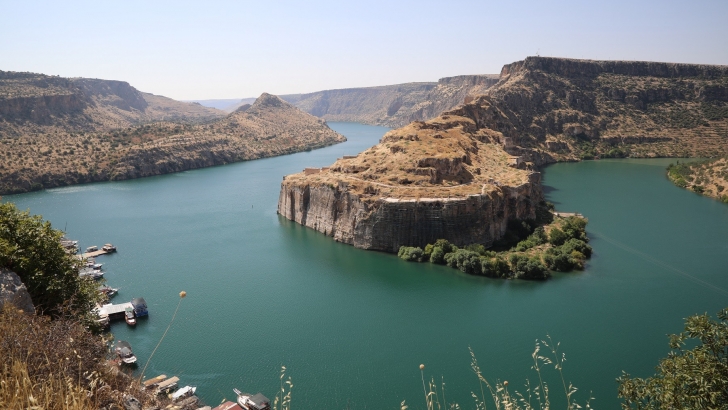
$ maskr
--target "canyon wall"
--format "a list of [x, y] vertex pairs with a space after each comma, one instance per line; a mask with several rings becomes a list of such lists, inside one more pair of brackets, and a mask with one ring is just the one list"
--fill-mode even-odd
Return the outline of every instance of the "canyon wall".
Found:
[[515, 187], [501, 187], [483, 194], [473, 194], [463, 198], [431, 198], [409, 199], [384, 198], [372, 203], [365, 203], [356, 195], [347, 191], [347, 184], [314, 186], [283, 182], [278, 203], [278, 212], [284, 217], [332, 237], [337, 241], [352, 245], [358, 248], [391, 252], [397, 252], [400, 246], [417, 246], [422, 247], [439, 239], [446, 239], [459, 246], [476, 243], [489, 246], [504, 235], [509, 220], [534, 219], [537, 205], [543, 199], [540, 184], [540, 174], [534, 172], [532, 182]]

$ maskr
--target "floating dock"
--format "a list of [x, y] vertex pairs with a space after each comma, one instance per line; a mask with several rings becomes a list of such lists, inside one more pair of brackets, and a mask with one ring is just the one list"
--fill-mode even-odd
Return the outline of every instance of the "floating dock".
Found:
[[83, 253], [83, 254], [76, 256], [80, 259], [86, 259], [95, 257], [100, 255], [104, 255], [110, 253], [112, 253], [111, 252], [101, 249], [100, 250], [92, 252]]
[[125, 303], [119, 304], [110, 304], [104, 305], [99, 308], [99, 316], [102, 317], [107, 316], [110, 320], [115, 319], [123, 319], [127, 308], [133, 308], [132, 304], [129, 302]]

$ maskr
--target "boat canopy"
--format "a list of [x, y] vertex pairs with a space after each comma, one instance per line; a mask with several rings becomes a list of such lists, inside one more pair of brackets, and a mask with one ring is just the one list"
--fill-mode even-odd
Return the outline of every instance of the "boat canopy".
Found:
[[147, 305], [145, 299], [140, 297], [141, 298], [135, 298], [131, 300], [132, 305], [136, 308], [138, 307], [142, 307], [146, 309]]
[[119, 355], [123, 357], [127, 357], [133, 355], [133, 353], [131, 349], [131, 345], [126, 341], [120, 340], [116, 342], [115, 346], [115, 350]]

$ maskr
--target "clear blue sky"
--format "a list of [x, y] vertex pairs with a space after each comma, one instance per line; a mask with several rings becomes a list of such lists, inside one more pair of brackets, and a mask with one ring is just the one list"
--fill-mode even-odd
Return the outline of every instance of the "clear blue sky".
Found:
[[140, 90], [179, 99], [239, 98], [256, 96], [263, 92], [281, 94], [418, 81], [433, 81], [445, 76], [499, 72], [502, 65], [536, 54], [575, 58], [642, 60], [728, 65], [728, 0], [666, 1], [617, 0], [607, 1], [381, 1], [227, 1], [12, 1], [0, 0], [0, 70], [27, 71], [64, 76], [125, 80]]

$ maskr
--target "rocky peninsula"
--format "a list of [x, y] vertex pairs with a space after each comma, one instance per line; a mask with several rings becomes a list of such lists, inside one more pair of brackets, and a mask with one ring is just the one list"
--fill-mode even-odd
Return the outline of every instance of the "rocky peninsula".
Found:
[[728, 67], [666, 63], [580, 60], [528, 56], [525, 60], [503, 66], [498, 82], [478, 97], [467, 96], [462, 105], [426, 122], [417, 121], [386, 134], [378, 145], [356, 156], [341, 158], [329, 167], [305, 171], [283, 178], [277, 211], [285, 217], [359, 248], [396, 252], [401, 246], [422, 247], [441, 238], [459, 246], [476, 243], [488, 246], [505, 234], [508, 221], [533, 219], [543, 198], [538, 167], [549, 163], [606, 157], [712, 156], [728, 154]]

